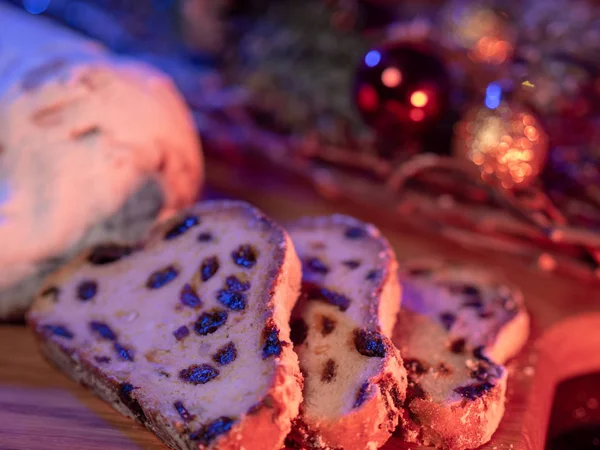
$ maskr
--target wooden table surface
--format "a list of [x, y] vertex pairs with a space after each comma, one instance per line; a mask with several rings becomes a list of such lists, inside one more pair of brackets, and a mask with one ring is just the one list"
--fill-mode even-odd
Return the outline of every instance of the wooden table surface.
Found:
[[[446, 257], [489, 267], [522, 288], [532, 317], [532, 335], [526, 350], [510, 366], [507, 412], [492, 442], [482, 448], [542, 450], [554, 387], [558, 380], [580, 373], [600, 370], [600, 287], [542, 273], [534, 269], [518, 265], [508, 257], [477, 253], [412, 229], [407, 229], [384, 215], [367, 209], [358, 210], [349, 205], [326, 202], [316, 197], [310, 189], [291, 188], [284, 184], [273, 184], [260, 177], [250, 181], [215, 166], [209, 171], [209, 182], [220, 194], [249, 200], [277, 220], [285, 221], [304, 215], [327, 214], [333, 212], [349, 213], [377, 224], [392, 243], [400, 260], [416, 257]], [[118, 414], [83, 388], [73, 384], [45, 362], [36, 351], [32, 337], [23, 326], [2, 326], [0, 330], [0, 450], [89, 450], [98, 449], [132, 450], [136, 449], [165, 450], [164, 446], [149, 431]], [[386, 446], [386, 450], [411, 448], [393, 438]]]

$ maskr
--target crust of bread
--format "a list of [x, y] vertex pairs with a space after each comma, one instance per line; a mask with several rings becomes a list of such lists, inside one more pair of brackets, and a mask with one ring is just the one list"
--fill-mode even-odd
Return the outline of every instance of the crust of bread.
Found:
[[[242, 202], [219, 201], [202, 203], [184, 211], [175, 218], [155, 229], [147, 243], [161, 236], [177, 219], [188, 213], [201, 214], [216, 210], [240, 211], [252, 221], [258, 221], [268, 239], [275, 242], [278, 250], [267, 268], [268, 297], [264, 320], [272, 319], [280, 331], [280, 339], [289, 345], [283, 345], [281, 355], [275, 358], [275, 370], [267, 393], [256, 407], [241, 416], [230, 430], [205, 446], [189, 439], [189, 432], [183, 423], [169, 421], [161, 412], [142, 402], [136, 402], [143, 414], [136, 414], [136, 409], [123, 402], [119, 395], [119, 385], [121, 381], [108, 376], [97, 368], [85, 354], [59, 340], [46, 336], [40, 328], [40, 316], [47, 307], [48, 298], [38, 297], [27, 316], [28, 323], [35, 333], [41, 351], [49, 361], [73, 380], [91, 389], [98, 396], [110, 404], [119, 412], [141, 423], [158, 436], [172, 449], [181, 450], [217, 449], [221, 450], [248, 449], [278, 449], [282, 447], [286, 436], [291, 428], [291, 422], [298, 414], [302, 396], [302, 376], [299, 370], [297, 357], [289, 343], [289, 318], [300, 288], [300, 263], [290, 240], [285, 231], [255, 208]], [[86, 259], [88, 252], [84, 252], [81, 256], [49, 278], [45, 285], [52, 286], [66, 277]]]
[[[297, 230], [313, 233], [317, 241], [325, 231], [342, 230], [346, 227], [359, 227], [366, 230], [371, 246], [376, 249], [379, 260], [378, 268], [384, 273], [360, 308], [360, 317], [355, 312], [350, 321], [356, 327], [380, 332], [387, 349], [386, 356], [379, 360], [379, 364], [368, 381], [370, 391], [367, 400], [341, 417], [317, 417], [303, 413], [294, 423], [294, 429], [288, 440], [288, 444], [300, 448], [325, 450], [356, 449], [376, 449], [382, 446], [389, 438], [397, 425], [405, 397], [406, 385], [406, 373], [399, 351], [394, 347], [389, 338], [393, 329], [399, 308], [400, 288], [397, 277], [397, 263], [393, 252], [388, 242], [375, 227], [347, 216], [334, 215], [321, 217], [307, 217], [290, 224], [288, 228], [301, 259], [305, 257], [295, 237]], [[306, 313], [301, 301], [292, 315]], [[302, 356], [299, 362], [302, 368]], [[368, 247], [365, 252], [373, 249]]]
[[[489, 441], [496, 430], [503, 416], [505, 408], [506, 375], [498, 383], [493, 390], [489, 391], [485, 397], [469, 402], [463, 400], [450, 407], [427, 401], [417, 399], [410, 403], [410, 409], [404, 409], [398, 435], [408, 442], [416, 442], [422, 445], [451, 450], [459, 450], [476, 448]], [[419, 424], [414, 421], [418, 416]]]

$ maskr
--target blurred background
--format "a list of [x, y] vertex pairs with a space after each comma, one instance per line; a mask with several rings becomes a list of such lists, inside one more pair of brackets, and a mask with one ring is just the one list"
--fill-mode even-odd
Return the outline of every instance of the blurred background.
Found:
[[292, 1], [243, 0], [13, 0], [31, 14], [45, 16], [104, 43], [116, 53], [131, 55], [160, 67], [173, 77], [192, 109], [209, 158], [222, 162], [225, 170], [293, 176], [314, 186], [324, 198], [367, 205], [471, 247], [511, 254], [526, 264], [596, 283], [600, 273], [600, 115], [600, 6], [596, 0], [459, 1], [325, 0]]
[[[593, 0], [412, 1], [368, 0], [2, 0], [34, 18], [44, 17], [80, 36], [102, 42], [115, 58], [129, 58], [155, 66], [173, 78], [193, 116], [194, 134], [200, 135], [207, 167], [205, 197], [228, 195], [263, 199], [285, 220], [297, 213], [289, 205], [300, 198], [292, 186], [308, 187], [331, 208], [349, 207], [390, 230], [410, 229], [456, 246], [443, 248], [445, 253], [491, 261], [498, 254], [523, 288], [533, 317], [533, 337], [570, 314], [597, 310], [600, 274], [600, 2]], [[169, 147], [150, 170], [162, 173], [177, 161], [179, 182], [170, 180], [160, 188], [144, 180], [115, 215], [102, 219], [82, 238], [77, 247], [115, 236], [137, 236], [154, 219], [195, 199], [202, 185], [201, 162], [189, 170], [189, 160]], [[597, 373], [563, 383], [559, 388], [548, 434], [553, 448], [594, 448], [600, 446]], [[77, 249], [66, 245], [34, 262], [35, 284], [30, 279], [0, 294], [0, 302], [37, 285], [40, 279], [67, 259]], [[56, 176], [32, 160], [26, 183], [38, 182], [36, 209], [48, 210], [46, 180]], [[440, 250], [426, 238], [413, 241], [390, 233], [390, 239], [406, 258]], [[5, 49], [20, 53], [27, 43], [12, 40], [6, 28], [0, 31], [0, 72], [10, 80], [12, 63]], [[9, 190], [1, 183], [9, 174], [0, 143], [0, 222], [10, 214]], [[534, 273], [560, 275], [562, 281], [544, 287]], [[0, 263], [10, 247], [0, 226]], [[42, 32], [30, 35], [27, 45], [35, 48]], [[136, 134], [151, 134], [150, 126], [135, 129]], [[92, 128], [78, 131], [88, 137], [99, 132]], [[519, 402], [508, 412], [518, 417]], [[511, 429], [502, 429], [503, 437], [512, 436]]]

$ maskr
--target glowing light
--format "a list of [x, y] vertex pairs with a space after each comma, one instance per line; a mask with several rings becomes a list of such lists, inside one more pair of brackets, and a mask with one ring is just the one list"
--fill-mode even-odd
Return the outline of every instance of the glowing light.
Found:
[[472, 156], [472, 160], [475, 164], [480, 166], [480, 165], [484, 164], [485, 160], [484, 156], [480, 153], [476, 153], [476, 154]]
[[491, 83], [487, 86], [486, 93], [485, 102], [485, 106], [490, 109], [496, 109], [500, 104], [502, 96], [502, 89], [498, 83]]
[[384, 70], [381, 76], [382, 83], [389, 88], [393, 88], [398, 86], [402, 80], [402, 74], [397, 68], [389, 67]]
[[531, 126], [535, 124], [536, 122], [534, 117], [530, 115], [525, 115], [522, 120], [522, 123], [527, 126]]
[[413, 92], [410, 98], [410, 102], [413, 106], [417, 108], [421, 108], [425, 106], [428, 102], [429, 100], [428, 95], [424, 92], [419, 90], [414, 92]]
[[380, 52], [375, 50], [370, 50], [365, 56], [364, 60], [366, 65], [370, 67], [375, 67], [381, 60], [381, 56]]
[[534, 88], [536, 86], [529, 81], [530, 80], [526, 80], [520, 84], [522, 84], [522, 86], [530, 88]]
[[525, 136], [530, 140], [533, 141], [538, 139], [538, 132], [536, 128], [532, 126], [527, 126], [524, 131]]
[[[466, 122], [462, 122], [459, 129], [468, 131], [463, 142], [468, 157], [480, 170], [484, 180], [498, 182], [505, 188], [513, 189], [517, 186], [526, 186], [536, 179], [542, 168], [547, 150], [547, 137], [536, 118], [523, 110], [516, 109], [509, 103], [503, 103], [494, 111], [481, 106], [471, 111], [467, 116]], [[499, 86], [490, 85], [487, 90], [487, 95], [493, 97], [501, 92]]]
[[50, 3], [50, 0], [23, 0], [23, 6], [26, 11], [32, 14], [39, 14], [45, 11], [48, 7]]
[[420, 109], [411, 109], [409, 115], [412, 120], [416, 122], [419, 122], [423, 120], [425, 116], [425, 113]]
[[508, 42], [491, 36], [483, 36], [477, 43], [474, 48], [474, 58], [480, 61], [495, 64], [500, 64], [504, 62], [513, 51], [512, 45]]
[[364, 85], [359, 88], [357, 96], [357, 101], [361, 108], [362, 108], [366, 111], [374, 111], [378, 107], [379, 101], [377, 93], [374, 88], [368, 85]]
[[557, 264], [556, 260], [550, 255], [546, 253], [543, 253], [538, 259], [538, 264], [543, 270], [550, 271], [554, 270], [556, 268]]

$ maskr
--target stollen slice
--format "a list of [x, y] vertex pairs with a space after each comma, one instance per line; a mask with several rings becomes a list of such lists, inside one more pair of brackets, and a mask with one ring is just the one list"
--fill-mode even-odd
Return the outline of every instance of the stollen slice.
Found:
[[156, 434], [172, 449], [280, 449], [301, 403], [302, 378], [289, 336], [289, 317], [299, 293], [301, 267], [291, 242], [284, 230], [251, 206], [240, 202], [219, 201], [198, 204], [155, 230], [146, 242], [137, 246], [103, 245], [85, 252], [47, 281], [27, 317], [46, 357], [71, 378], [89, 388], [123, 414], [139, 421]]
[[524, 307], [522, 295], [518, 289], [503, 282], [497, 276], [486, 270], [442, 261], [417, 261], [403, 265], [400, 274], [403, 290], [402, 307], [392, 340], [402, 353], [408, 376], [406, 406], [398, 432], [405, 441], [449, 449], [475, 448], [489, 441], [503, 417], [508, 370], [502, 364], [521, 350], [529, 334], [529, 317]]
[[400, 295], [395, 256], [388, 243], [375, 227], [346, 216], [336, 215], [326, 217], [306, 218], [289, 225], [288, 230], [303, 264], [303, 279], [302, 296], [292, 315], [292, 338], [305, 380], [300, 416], [294, 423], [294, 428], [288, 439], [288, 446], [307, 449], [376, 449], [385, 443], [395, 429], [405, 395], [406, 375], [400, 355], [389, 339], [399, 307], [398, 299]]

